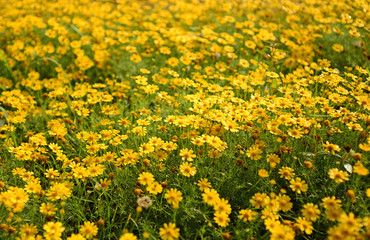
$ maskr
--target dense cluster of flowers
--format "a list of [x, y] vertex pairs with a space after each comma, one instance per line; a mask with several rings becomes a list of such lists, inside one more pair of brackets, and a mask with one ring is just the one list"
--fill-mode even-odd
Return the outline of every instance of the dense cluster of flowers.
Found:
[[0, 238], [25, 240], [142, 239], [315, 239], [365, 239], [370, 237], [370, 186], [363, 183], [369, 178], [370, 124], [370, 52], [370, 4], [364, 0], [349, 1], [333, 0], [136, 0], [96, 1], [0, 0]]

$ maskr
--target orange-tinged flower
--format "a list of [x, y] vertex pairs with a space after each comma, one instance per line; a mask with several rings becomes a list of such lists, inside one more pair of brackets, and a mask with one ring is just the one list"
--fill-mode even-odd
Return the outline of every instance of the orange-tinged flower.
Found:
[[337, 52], [343, 52], [344, 51], [344, 47], [342, 45], [338, 44], [334, 44], [332, 47], [333, 50]]

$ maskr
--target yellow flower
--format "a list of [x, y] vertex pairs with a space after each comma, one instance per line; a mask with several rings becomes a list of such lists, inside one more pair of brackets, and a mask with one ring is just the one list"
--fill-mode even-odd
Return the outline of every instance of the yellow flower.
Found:
[[47, 240], [59, 240], [61, 237], [62, 233], [65, 229], [62, 224], [61, 222], [47, 222], [43, 227], [44, 231], [45, 229], [44, 236]]
[[133, 54], [130, 58], [131, 61], [135, 63], [137, 63], [141, 61], [142, 60], [141, 56], [137, 54]]
[[292, 240], [295, 238], [295, 234], [294, 230], [290, 227], [286, 225], [284, 225], [278, 222], [275, 226], [270, 229], [271, 235], [270, 239], [273, 240], [278, 240], [282, 239], [287, 240]]
[[264, 169], [259, 169], [258, 171], [258, 175], [263, 178], [270, 176], [269, 175], [269, 173]]
[[71, 236], [66, 239], [69, 240], [86, 240], [86, 239], [83, 235], [79, 234], [72, 234]]
[[309, 235], [312, 234], [313, 227], [311, 222], [305, 219], [306, 218], [298, 217], [298, 219], [296, 221], [295, 226], [300, 230], [303, 232], [304, 232]]
[[222, 227], [226, 227], [229, 224], [230, 220], [229, 215], [224, 212], [216, 212], [214, 218], [215, 222], [220, 226]]
[[254, 146], [250, 148], [247, 151], [247, 156], [253, 160], [259, 160], [261, 157], [262, 150], [256, 146]]
[[370, 143], [368, 142], [366, 143], [360, 143], [359, 146], [360, 149], [367, 152], [370, 151]]
[[137, 240], [137, 238], [134, 234], [130, 233], [125, 233], [118, 239], [121, 240]]
[[278, 155], [274, 154], [269, 154], [271, 155], [268, 155], [266, 159], [268, 163], [269, 162], [270, 163], [270, 167], [273, 168], [275, 168], [278, 163], [280, 163], [280, 157]]
[[26, 202], [30, 199], [29, 198], [25, 190], [21, 188], [15, 187], [9, 187], [9, 190], [5, 192], [0, 193], [0, 203], [3, 203], [9, 211], [16, 212], [21, 212], [25, 206]]
[[216, 190], [208, 188], [206, 189], [205, 189], [203, 194], [202, 195], [203, 201], [210, 205], [215, 205], [216, 203], [219, 199], [219, 195]]
[[291, 198], [287, 195], [281, 195], [283, 196], [279, 196], [278, 200], [279, 204], [279, 209], [283, 211], [284, 212], [288, 212], [286, 211], [292, 210], [290, 209], [294, 206], [293, 205], [291, 202]]
[[338, 168], [334, 168], [329, 170], [329, 177], [332, 179], [334, 179], [336, 183], [341, 183], [345, 181], [349, 180], [348, 175], [348, 173], [337, 169]]
[[239, 219], [243, 220], [244, 222], [249, 221], [255, 220], [254, 219], [257, 214], [257, 212], [255, 212], [249, 209], [244, 209], [239, 211]]
[[98, 231], [98, 227], [94, 224], [96, 223], [89, 222], [85, 222], [83, 226], [80, 227], [80, 233], [85, 237], [88, 239], [93, 237], [97, 235]]
[[20, 226], [20, 230], [19, 232], [21, 236], [21, 239], [33, 239], [33, 238], [38, 232], [38, 230], [36, 226], [35, 225], [26, 223]]
[[259, 208], [266, 206], [268, 198], [267, 194], [263, 193], [256, 193], [252, 198], [251, 200], [250, 198], [250, 204], [251, 202], [252, 206], [258, 209]]
[[294, 174], [294, 169], [293, 169], [289, 167], [281, 167], [283, 168], [279, 169], [279, 173], [281, 178], [286, 178], [284, 179], [290, 180], [293, 176], [294, 178], [295, 172]]
[[55, 205], [51, 203], [46, 203], [48, 204], [42, 203], [40, 208], [40, 212], [44, 215], [50, 215], [50, 216], [55, 214], [57, 209]]
[[332, 197], [326, 197], [322, 199], [322, 202], [325, 209], [330, 210], [337, 209], [341, 208], [341, 201], [340, 199], [336, 199], [333, 195]]
[[46, 195], [51, 201], [55, 201], [60, 200], [58, 199], [64, 200], [70, 197], [72, 193], [71, 186], [66, 182], [62, 183], [54, 183], [51, 187], [47, 192]]
[[191, 163], [186, 162], [186, 163], [181, 164], [180, 166], [180, 170], [183, 175], [187, 177], [194, 176], [196, 173], [197, 172], [195, 167], [193, 167]]
[[367, 176], [369, 174], [369, 170], [360, 162], [358, 161], [353, 168], [353, 172], [354, 172], [361, 176]]
[[156, 194], [155, 195], [162, 192], [163, 188], [162, 185], [155, 181], [153, 183], [149, 184], [146, 190], [150, 193], [152, 194]]
[[228, 201], [229, 200], [227, 200], [223, 198], [222, 198], [215, 202], [214, 208], [215, 212], [222, 212], [228, 214], [230, 214], [232, 210], [231, 207], [231, 206]]
[[166, 197], [168, 203], [171, 204], [176, 208], [178, 207], [179, 202], [181, 202], [183, 198], [182, 199], [182, 194], [179, 190], [172, 188], [168, 190], [167, 190], [165, 195], [165, 199]]
[[160, 228], [160, 235], [162, 239], [163, 240], [174, 240], [179, 238], [180, 234], [179, 235], [180, 229], [176, 228], [176, 227], [175, 223], [165, 223], [163, 228]]
[[288, 133], [290, 136], [295, 138], [298, 139], [302, 137], [302, 131], [301, 133], [300, 129], [290, 129], [288, 132]]
[[328, 152], [333, 153], [331, 154], [335, 154], [335, 151], [339, 152], [340, 150], [339, 146], [334, 144], [332, 144], [327, 141], [326, 142], [326, 143], [322, 145], [325, 147], [325, 151]]
[[245, 68], [248, 68], [250, 65], [248, 61], [244, 59], [240, 59], [239, 62], [240, 65]]
[[245, 42], [245, 46], [248, 48], [253, 49], [255, 49], [256, 45], [253, 41], [249, 40]]
[[295, 179], [290, 181], [290, 186], [293, 191], [298, 193], [299, 194], [303, 193], [301, 192], [306, 192], [308, 188], [308, 186], [303, 179], [302, 181], [301, 178], [297, 178]]
[[153, 174], [152, 174], [148, 172], [144, 172], [140, 174], [138, 178], [139, 183], [143, 185], [148, 185], [154, 182], [154, 178]]
[[194, 150], [190, 150], [186, 148], [185, 149], [181, 149], [180, 151], [180, 155], [182, 158], [182, 160], [193, 161], [193, 160], [196, 156], [193, 151]]
[[337, 221], [339, 220], [341, 215], [342, 215], [343, 211], [343, 210], [339, 208], [337, 209], [327, 209], [326, 214], [326, 218], [331, 221]]
[[321, 212], [318, 208], [318, 206], [313, 204], [314, 203], [308, 203], [303, 206], [302, 213], [305, 218], [310, 221], [315, 222], [319, 216]]
[[200, 190], [203, 191], [206, 189], [211, 188], [211, 183], [207, 181], [209, 180], [205, 178], [203, 178], [199, 180], [197, 184], [198, 185]]
[[333, 50], [337, 52], [343, 52], [344, 51], [344, 47], [342, 45], [338, 44], [334, 44], [332, 47]]
[[339, 219], [340, 225], [342, 225], [346, 227], [349, 230], [353, 232], [358, 232], [360, 229], [362, 224], [360, 218], [355, 218], [355, 216], [352, 212], [348, 213], [350, 214], [342, 213]]

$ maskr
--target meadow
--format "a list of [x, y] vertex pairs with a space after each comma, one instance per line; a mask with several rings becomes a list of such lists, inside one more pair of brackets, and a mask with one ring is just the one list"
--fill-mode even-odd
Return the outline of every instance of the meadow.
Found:
[[369, 179], [370, 123], [370, 6], [367, 0], [115, 0], [108, 1], [75, 0], [0, 0], [0, 239], [29, 240], [69, 240], [206, 239], [279, 240], [302, 239], [359, 240], [370, 238], [370, 183]]

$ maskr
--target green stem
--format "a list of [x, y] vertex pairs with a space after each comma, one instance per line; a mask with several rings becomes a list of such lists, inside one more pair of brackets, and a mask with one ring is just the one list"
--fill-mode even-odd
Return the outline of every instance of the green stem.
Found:
[[18, 80], [15, 75], [10, 66], [3, 52], [4, 51], [0, 51], [0, 56], [5, 65], [5, 66], [9, 72], [13, 80], [13, 84], [15, 85]]

